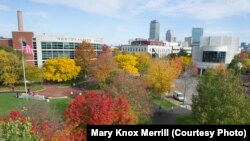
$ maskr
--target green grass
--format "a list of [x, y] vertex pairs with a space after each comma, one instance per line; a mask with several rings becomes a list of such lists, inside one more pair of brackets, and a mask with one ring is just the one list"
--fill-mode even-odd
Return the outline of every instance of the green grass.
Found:
[[175, 115], [175, 122], [176, 124], [189, 125], [197, 124], [197, 122], [193, 115], [191, 114], [189, 115]]
[[[16, 98], [16, 94], [12, 93], [14, 94], [0, 94], [0, 118], [9, 114], [9, 112], [17, 110], [21, 110], [24, 105], [27, 105], [33, 102], [38, 102], [37, 100], [27, 99], [20, 99]], [[66, 110], [67, 104], [68, 104], [70, 100], [68, 99], [56, 99], [52, 100], [48, 103], [47, 103], [52, 110], [56, 110], [58, 113], [63, 115], [65, 108]]]
[[50, 100], [49, 104], [48, 102], [50, 108], [53, 110], [54, 110], [62, 115], [63, 115], [65, 110], [67, 106], [70, 101], [69, 99], [52, 99], [54, 100]]
[[[35, 83], [33, 84], [27, 84], [27, 88], [29, 88], [33, 91], [39, 90], [43, 89], [43, 86], [39, 83]], [[15, 91], [24, 91], [25, 90], [25, 86], [23, 85], [16, 85], [15, 87]], [[6, 86], [0, 86], [0, 91], [11, 91], [12, 89], [10, 87]]]
[[174, 107], [176, 106], [167, 100], [162, 98], [161, 97], [154, 94], [155, 95], [150, 96], [152, 97], [153, 104], [154, 103], [159, 106], [160, 106], [164, 109], [168, 109], [172, 107]]

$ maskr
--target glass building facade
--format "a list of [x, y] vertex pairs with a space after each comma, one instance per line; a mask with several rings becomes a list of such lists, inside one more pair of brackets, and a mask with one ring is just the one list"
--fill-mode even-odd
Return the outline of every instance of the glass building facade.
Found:
[[160, 26], [160, 23], [156, 20], [152, 20], [154, 21], [151, 21], [150, 25], [150, 29], [149, 40], [154, 40], [159, 41]]
[[[38, 67], [42, 66], [43, 62], [44, 62], [48, 59], [50, 59], [60, 57], [67, 57], [73, 59], [75, 58], [75, 48], [85, 39], [65, 38], [52, 38], [48, 37], [38, 38], [40, 37], [36, 38], [33, 38], [34, 59], [35, 66], [39, 66]], [[100, 54], [103, 43], [99, 42], [94, 42], [94, 40], [88, 40], [91, 44], [94, 49], [96, 56]]]
[[225, 63], [226, 53], [227, 52], [223, 52], [209, 51], [204, 51], [203, 53], [202, 62], [206, 62], [217, 63]]
[[202, 35], [203, 37], [203, 28], [192, 28], [192, 44], [199, 44], [200, 43], [200, 39]]

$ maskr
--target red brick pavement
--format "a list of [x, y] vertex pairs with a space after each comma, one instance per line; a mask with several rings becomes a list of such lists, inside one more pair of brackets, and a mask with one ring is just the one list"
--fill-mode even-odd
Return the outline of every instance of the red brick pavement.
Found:
[[80, 88], [74, 87], [68, 86], [70, 87], [59, 87], [55, 85], [51, 84], [47, 84], [43, 85], [44, 89], [42, 90], [36, 91], [33, 93], [40, 95], [44, 95], [46, 97], [57, 97], [66, 96], [70, 97], [70, 93], [73, 92], [74, 96], [75, 95], [83, 92], [82, 91]]

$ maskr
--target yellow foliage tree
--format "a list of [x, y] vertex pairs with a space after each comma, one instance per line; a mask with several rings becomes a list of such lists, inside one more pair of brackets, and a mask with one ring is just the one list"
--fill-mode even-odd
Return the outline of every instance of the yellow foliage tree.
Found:
[[21, 62], [18, 57], [14, 54], [9, 52], [3, 51], [5, 50], [0, 50], [0, 65], [1, 63], [0, 72], [0, 83], [3, 83], [5, 85], [12, 85], [16, 83], [19, 78], [19, 74], [20, 75], [22, 71], [21, 70]]
[[191, 57], [187, 56], [181, 56], [182, 65], [183, 69], [186, 69], [191, 62]]
[[116, 62], [118, 63], [118, 67], [125, 71], [130, 72], [132, 74], [136, 74], [138, 73], [138, 69], [135, 67], [137, 63], [136, 59], [137, 60], [138, 59], [134, 56], [129, 54], [126, 54], [122, 55], [118, 55], [114, 57], [113, 57]]
[[43, 76], [45, 80], [52, 81], [61, 82], [70, 80], [74, 78], [79, 74], [80, 70], [81, 70], [79, 66], [76, 66], [75, 61], [71, 59], [64, 57], [60, 57], [58, 58], [50, 59], [46, 61], [43, 65]]
[[[171, 90], [172, 84], [174, 79], [180, 74], [181, 70], [181, 65], [175, 65], [179, 63], [180, 64], [179, 62], [175, 62], [176, 60], [157, 59], [151, 61], [150, 64], [148, 71], [148, 73], [145, 77], [146, 81], [158, 92], [161, 94], [162, 94]], [[177, 61], [179, 61], [178, 59]]]
[[138, 52], [137, 54], [136, 52], [134, 56], [137, 58], [137, 62], [136, 67], [141, 75], [144, 75], [147, 71], [149, 66], [150, 60], [150, 55], [145, 53]]

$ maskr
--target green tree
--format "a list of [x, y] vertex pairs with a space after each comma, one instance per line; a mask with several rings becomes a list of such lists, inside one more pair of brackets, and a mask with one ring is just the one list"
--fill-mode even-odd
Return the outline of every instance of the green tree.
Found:
[[235, 74], [240, 74], [240, 70], [241, 72], [240, 68], [239, 63], [240, 65], [240, 60], [239, 55], [235, 55], [234, 57], [228, 66], [228, 69], [231, 69], [235, 71], [237, 73]]
[[52, 81], [61, 82], [70, 80], [76, 77], [79, 73], [81, 68], [78, 66], [76, 66], [75, 61], [71, 59], [63, 57], [58, 57], [60, 58], [48, 59], [43, 65], [43, 76], [45, 80]]
[[149, 66], [150, 60], [150, 55], [145, 53], [137, 53], [134, 55], [137, 59], [137, 63], [135, 67], [137, 68], [139, 73], [141, 74], [139, 75], [144, 75], [147, 71]]
[[83, 42], [77, 46], [75, 52], [75, 60], [77, 65], [81, 67], [81, 75], [85, 78], [87, 78], [90, 73], [91, 68], [93, 61], [96, 56], [93, 48], [91, 44], [86, 42]]
[[185, 51], [182, 47], [178, 53], [178, 56], [187, 56], [188, 55], [186, 51]]
[[32, 124], [28, 120], [22, 121], [24, 122], [17, 120], [9, 120], [9, 121], [5, 123], [3, 122], [1, 123], [0, 121], [0, 126], [2, 130], [2, 135], [0, 134], [1, 139], [8, 141], [19, 141], [23, 140], [28, 141], [37, 141], [38, 139], [38, 137], [31, 131], [32, 129]]
[[14, 54], [9, 52], [3, 51], [5, 50], [0, 50], [0, 65], [1, 63], [0, 72], [0, 82], [5, 85], [12, 85], [16, 83], [19, 79], [19, 75], [20, 75], [22, 70], [21, 69], [21, 62], [18, 57]]
[[227, 71], [221, 67], [215, 69], [207, 69], [203, 76], [199, 78], [197, 87], [198, 95], [193, 98], [193, 103], [192, 108], [194, 116], [200, 124], [246, 124], [250, 123], [250, 114], [249, 110], [250, 106], [250, 102], [248, 98], [244, 95], [242, 87], [240, 85], [238, 76], [233, 75], [231, 71]]

